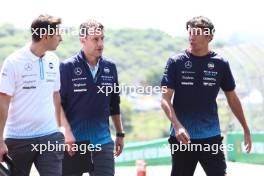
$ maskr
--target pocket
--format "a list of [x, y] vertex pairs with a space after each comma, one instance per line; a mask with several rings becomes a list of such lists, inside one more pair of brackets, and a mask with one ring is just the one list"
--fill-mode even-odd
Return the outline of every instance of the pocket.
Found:
[[41, 139], [40, 143], [42, 143], [46, 144], [48, 142], [51, 144], [64, 144], [64, 139], [65, 141], [63, 133], [60, 132], [56, 132], [52, 134], [44, 137], [44, 138]]
[[56, 132], [59, 134], [57, 134], [59, 139], [64, 140], [65, 140], [64, 134], [61, 132]]
[[219, 135], [208, 139], [207, 142], [210, 144], [222, 144], [223, 138], [224, 137]]
[[59, 132], [56, 132], [55, 135], [54, 133], [50, 139], [50, 143], [51, 145], [55, 145], [56, 146], [54, 150], [52, 151], [54, 155], [58, 160], [62, 160], [64, 157], [65, 148], [64, 145], [64, 137], [63, 133]]
[[5, 139], [5, 142], [9, 150], [9, 151], [14, 150], [22, 150], [20, 151], [24, 150], [27, 151], [24, 149], [29, 149], [32, 145], [33, 143], [34, 145], [35, 141], [34, 139], [18, 139], [9, 138]]
[[179, 143], [176, 138], [177, 137], [171, 136], [170, 136], [168, 140], [169, 143], [172, 144], [179, 144]]

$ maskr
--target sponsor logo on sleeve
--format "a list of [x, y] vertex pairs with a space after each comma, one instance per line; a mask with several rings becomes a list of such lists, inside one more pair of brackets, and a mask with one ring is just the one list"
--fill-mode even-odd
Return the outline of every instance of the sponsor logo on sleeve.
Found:
[[54, 66], [52, 62], [49, 63], [49, 68], [52, 69], [54, 68]]
[[7, 76], [8, 74], [7, 75], [8, 71], [7, 68], [4, 68], [1, 74], [3, 76]]
[[104, 73], [109, 74], [110, 73], [110, 69], [107, 67], [106, 67], [103, 69]]

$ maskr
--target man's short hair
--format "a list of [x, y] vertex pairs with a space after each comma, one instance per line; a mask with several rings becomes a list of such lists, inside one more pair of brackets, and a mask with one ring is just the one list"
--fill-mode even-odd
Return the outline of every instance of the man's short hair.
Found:
[[194, 17], [188, 21], [187, 21], [186, 25], [186, 29], [189, 30], [191, 28], [199, 28], [208, 30], [212, 36], [215, 32], [215, 29], [213, 24], [210, 19], [206, 18], [208, 17], [201, 16], [197, 16], [195, 17]]
[[99, 33], [99, 35], [103, 32], [104, 28], [104, 27], [101, 23], [97, 21], [92, 19], [89, 19], [87, 20], [80, 25], [79, 34], [80, 37], [85, 37], [89, 35], [96, 35], [94, 34], [98, 35]]
[[49, 15], [40, 15], [40, 16], [33, 20], [32, 25], [31, 23], [31, 28], [32, 40], [36, 42], [40, 41], [43, 35], [48, 34], [53, 35], [55, 34], [54, 31], [58, 32], [57, 29], [58, 29], [58, 25], [61, 24], [61, 18], [56, 17]]

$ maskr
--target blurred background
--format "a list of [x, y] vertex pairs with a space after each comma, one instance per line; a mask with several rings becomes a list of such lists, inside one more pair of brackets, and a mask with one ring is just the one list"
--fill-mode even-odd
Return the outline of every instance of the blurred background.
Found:
[[[217, 99], [222, 132], [225, 137], [225, 143], [234, 144], [234, 150], [227, 153], [229, 161], [255, 164], [264, 171], [264, 106], [263, 102], [264, 80], [264, 22], [261, 15], [262, 7], [259, 0], [232, 1], [224, 0], [220, 1], [208, 0], [195, 1], [189, 0], [182, 1], [158, 0], [154, 1], [140, 0], [116, 0], [108, 1], [72, 0], [66, 1], [56, 0], [27, 0], [23, 1], [15, 0], [3, 0], [1, 4], [0, 17], [0, 67], [5, 58], [14, 51], [18, 49], [31, 40], [30, 25], [33, 19], [41, 14], [48, 14], [61, 17], [63, 21], [63, 29], [76, 29], [83, 20], [90, 18], [98, 20], [106, 27], [104, 55], [113, 59], [117, 66], [120, 83], [128, 85], [145, 86], [159, 86], [167, 59], [188, 47], [188, 34], [185, 28], [186, 21], [195, 16], [202, 15], [211, 19], [215, 26], [216, 32], [210, 48], [228, 59], [236, 81], [237, 86], [236, 90], [242, 102], [246, 117], [253, 134], [253, 149], [251, 155], [246, 155], [243, 149], [242, 129], [228, 107], [224, 94], [221, 91]], [[134, 166], [137, 159], [144, 159], [147, 165], [155, 165], [157, 171], [160, 165], [168, 165], [166, 170], [170, 170], [169, 151], [164, 148], [169, 132], [170, 124], [160, 107], [160, 94], [140, 94], [134, 92], [127, 94], [123, 94], [121, 102], [122, 115], [126, 134], [126, 148], [122, 156], [117, 159], [117, 166]], [[78, 35], [63, 35], [63, 41], [56, 52], [62, 61], [80, 50]], [[246, 171], [239, 170], [239, 165], [236, 172], [242, 175]], [[120, 176], [130, 176], [125, 169], [126, 174], [119, 173]], [[155, 170], [156, 175], [167, 175], [159, 173]], [[256, 176], [262, 172], [252, 174]]]

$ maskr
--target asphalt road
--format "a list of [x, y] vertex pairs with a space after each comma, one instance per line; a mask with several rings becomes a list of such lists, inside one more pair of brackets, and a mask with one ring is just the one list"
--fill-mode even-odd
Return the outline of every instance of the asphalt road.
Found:
[[[264, 165], [260, 165], [248, 164], [233, 162], [228, 162], [227, 165], [227, 175], [230, 176], [264, 176]], [[147, 166], [147, 176], [170, 176], [170, 166]], [[136, 167], [117, 167], [116, 170], [116, 176], [137, 176]], [[195, 172], [194, 176], [206, 176], [200, 165], [198, 165]], [[36, 172], [35, 168], [32, 168], [32, 172], [31, 172], [30, 176], [38, 176], [40, 175]], [[83, 176], [88, 176], [88, 174], [84, 174]]]

